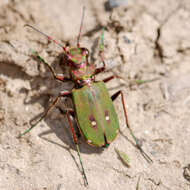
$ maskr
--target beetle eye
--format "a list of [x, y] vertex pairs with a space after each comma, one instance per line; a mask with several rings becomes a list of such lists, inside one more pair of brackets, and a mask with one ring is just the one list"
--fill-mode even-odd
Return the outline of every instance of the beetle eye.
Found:
[[89, 53], [88, 48], [87, 50], [86, 48], [85, 53], [88, 57]]
[[87, 57], [89, 54], [89, 50], [86, 48], [81, 48], [83, 55], [85, 54]]

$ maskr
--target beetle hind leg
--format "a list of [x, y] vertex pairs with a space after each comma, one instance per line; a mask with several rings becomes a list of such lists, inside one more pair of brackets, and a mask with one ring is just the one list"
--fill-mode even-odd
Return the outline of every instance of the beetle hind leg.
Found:
[[72, 132], [73, 138], [73, 140], [75, 144], [77, 151], [78, 156], [80, 161], [82, 172], [84, 182], [84, 186], [85, 184], [87, 187], [88, 183], [87, 179], [83, 165], [82, 159], [81, 158], [80, 151], [78, 143], [78, 138], [77, 140], [75, 129], [74, 131], [73, 125], [71, 120], [70, 115], [73, 115], [74, 113], [74, 111], [72, 110], [68, 110], [66, 113], [67, 119]]
[[151, 163], [149, 162], [153, 162], [151, 158], [145, 153], [140, 144], [139, 141], [134, 134], [129, 124], [128, 120], [127, 111], [125, 105], [124, 96], [122, 91], [121, 90], [117, 92], [111, 96], [112, 101], [113, 101], [120, 95], [121, 95], [121, 99], [123, 107], [124, 114], [126, 122], [127, 127], [129, 130], [131, 135], [135, 141], [136, 142], [136, 146], [140, 151], [143, 156], [147, 161], [147, 162]]

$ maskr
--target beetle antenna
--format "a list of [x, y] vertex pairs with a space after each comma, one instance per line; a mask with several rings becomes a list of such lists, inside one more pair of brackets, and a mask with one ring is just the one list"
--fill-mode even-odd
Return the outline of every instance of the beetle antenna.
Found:
[[79, 33], [77, 39], [77, 47], [80, 48], [80, 42], [79, 44], [81, 33], [81, 32], [83, 24], [85, 12], [85, 6], [83, 6], [83, 10], [81, 22], [80, 27]]
[[61, 44], [51, 37], [46, 34], [42, 32], [38, 29], [28, 24], [23, 25], [26, 26], [27, 26], [38, 32], [44, 36], [49, 40], [54, 42], [54, 43], [58, 45], [62, 48], [63, 48], [63, 49], [67, 55], [67, 52], [66, 47]]
[[99, 52], [100, 57], [102, 62], [105, 68], [104, 54], [104, 40], [103, 42], [104, 35], [105, 27], [102, 27], [102, 30], [100, 38]]

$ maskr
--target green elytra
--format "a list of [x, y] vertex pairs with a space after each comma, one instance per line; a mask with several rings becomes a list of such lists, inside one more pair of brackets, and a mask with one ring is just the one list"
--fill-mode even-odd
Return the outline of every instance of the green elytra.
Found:
[[80, 129], [86, 140], [88, 144], [101, 147], [102, 146], [107, 146], [116, 138], [119, 128], [119, 124], [117, 116], [111, 99], [109, 95], [106, 87], [103, 82], [94, 82], [89, 86], [85, 86], [79, 89], [72, 89], [72, 98], [74, 105], [76, 116]]
[[134, 135], [129, 125], [128, 121], [127, 112], [125, 107], [123, 91], [119, 91], [110, 97], [107, 89], [104, 82], [107, 82], [118, 76], [112, 76], [107, 78], [102, 81], [96, 81], [94, 76], [106, 70], [103, 53], [104, 51], [103, 41], [104, 27], [103, 27], [100, 39], [99, 54], [102, 61], [104, 65], [100, 68], [95, 68], [94, 64], [88, 62], [89, 50], [85, 48], [80, 47], [79, 41], [84, 17], [84, 8], [81, 23], [80, 30], [77, 41], [77, 47], [69, 47], [64, 46], [53, 39], [49, 36], [43, 33], [39, 30], [30, 25], [25, 25], [32, 28], [46, 37], [61, 47], [62, 47], [67, 58], [66, 62], [69, 67], [70, 76], [68, 77], [63, 74], [56, 74], [51, 66], [41, 57], [40, 57], [36, 51], [33, 51], [33, 55], [38, 58], [39, 61], [43, 63], [48, 67], [52, 74], [55, 79], [63, 82], [66, 81], [74, 81], [75, 87], [71, 91], [67, 91], [61, 92], [45, 112], [41, 118], [28, 129], [18, 136], [21, 137], [32, 130], [40, 121], [46, 117], [48, 113], [51, 109], [58, 101], [62, 97], [72, 97], [73, 102], [74, 106], [74, 110], [67, 108], [66, 113], [67, 119], [72, 132], [73, 138], [79, 158], [81, 166], [84, 183], [85, 185], [89, 185], [87, 179], [80, 154], [80, 152], [77, 138], [73, 128], [73, 125], [71, 121], [70, 116], [74, 116], [77, 123], [80, 131], [83, 135], [88, 144], [95, 146], [102, 147], [108, 147], [111, 142], [116, 138], [119, 128], [119, 124], [117, 116], [112, 102], [121, 94], [121, 98], [126, 122], [126, 126], [129, 130], [132, 136], [136, 143], [137, 147], [148, 162], [153, 162], [143, 150], [139, 144], [138, 140]]

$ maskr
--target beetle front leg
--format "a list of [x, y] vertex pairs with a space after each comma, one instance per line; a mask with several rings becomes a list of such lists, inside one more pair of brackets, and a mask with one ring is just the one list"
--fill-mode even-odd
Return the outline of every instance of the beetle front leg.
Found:
[[126, 122], [127, 127], [129, 130], [131, 135], [135, 141], [136, 142], [136, 146], [140, 151], [143, 156], [147, 161], [147, 162], [151, 163], [149, 162], [153, 162], [151, 158], [146, 154], [139, 143], [139, 141], [135, 136], [129, 124], [128, 120], [127, 111], [125, 105], [124, 96], [122, 91], [120, 91], [116, 92], [113, 96], [112, 94], [111, 98], [113, 102], [119, 95], [121, 95], [121, 99], [123, 107], [124, 114]]
[[52, 103], [47, 109], [37, 122], [36, 122], [33, 124], [30, 123], [31, 127], [30, 128], [26, 130], [17, 137], [20, 138], [29, 132], [35, 127], [37, 126], [37, 124], [45, 118], [49, 112], [56, 104], [61, 97], [69, 96], [71, 93], [72, 92], [60, 92], [60, 93]]
[[[72, 132], [73, 138], [73, 140], [75, 144], [77, 151], [81, 166], [82, 170], [82, 174], [83, 176], [85, 186], [89, 185], [88, 184], [87, 178], [85, 172], [83, 165], [83, 163], [81, 158], [79, 146], [78, 144], [78, 140], [75, 133], [72, 122], [70, 118], [71, 113], [74, 114], [74, 111], [72, 110], [67, 110], [66, 114], [68, 122]], [[78, 126], [78, 124], [75, 117], [74, 117], [77, 124]]]
[[41, 62], [48, 66], [48, 67], [54, 78], [55, 79], [61, 81], [70, 81], [71, 79], [67, 77], [66, 77], [62, 74], [56, 74], [53, 68], [39, 55], [36, 51], [32, 50], [32, 52], [33, 56], [34, 56]]

